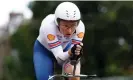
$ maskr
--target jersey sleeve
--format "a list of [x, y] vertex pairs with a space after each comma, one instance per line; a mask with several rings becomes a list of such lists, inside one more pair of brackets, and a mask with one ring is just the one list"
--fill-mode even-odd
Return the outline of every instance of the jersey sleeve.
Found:
[[42, 29], [43, 35], [47, 45], [48, 45], [48, 47], [50, 50], [54, 55], [58, 62], [59, 59], [64, 61], [64, 60], [68, 59], [69, 55], [68, 52], [63, 52], [63, 49], [61, 45], [62, 44], [58, 39], [56, 35], [56, 28], [57, 30], [56, 26], [54, 26], [50, 24], [44, 24], [44, 23], [40, 26], [44, 27]]
[[81, 41], [82, 43], [82, 41], [84, 37], [85, 31], [85, 27], [82, 21], [80, 21], [79, 25], [76, 29], [76, 33], [73, 37], [72, 40], [72, 44], [79, 44]]

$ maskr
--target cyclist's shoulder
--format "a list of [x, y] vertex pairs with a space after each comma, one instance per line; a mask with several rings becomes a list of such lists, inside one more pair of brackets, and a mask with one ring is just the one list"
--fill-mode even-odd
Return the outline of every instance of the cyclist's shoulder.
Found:
[[79, 32], [81, 31], [84, 32], [85, 26], [83, 22], [83, 21], [80, 20], [78, 27], [77, 26], [76, 31], [80, 31]]
[[80, 20], [79, 23], [79, 27], [84, 27], [85, 26], [82, 20]]
[[54, 19], [55, 21], [55, 15], [54, 14], [50, 14], [48, 15], [42, 20], [41, 25], [46, 25], [44, 26], [49, 25], [55, 25]]
[[54, 14], [50, 14], [48, 15], [42, 20], [41, 24], [41, 28], [47, 30], [56, 30], [55, 17], [55, 15]]

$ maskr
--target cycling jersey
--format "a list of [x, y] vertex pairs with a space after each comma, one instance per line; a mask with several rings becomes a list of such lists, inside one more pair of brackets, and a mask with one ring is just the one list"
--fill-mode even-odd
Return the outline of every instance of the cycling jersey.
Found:
[[51, 15], [46, 16], [46, 18], [44, 18], [41, 24], [41, 26], [39, 32], [39, 36], [37, 38], [38, 41], [47, 49], [52, 52], [56, 59], [58, 58], [56, 57], [62, 58], [60, 59], [65, 60], [69, 57], [68, 50], [74, 45], [72, 44], [77, 44], [81, 42], [84, 36], [85, 30], [85, 28], [83, 22], [80, 20], [75, 32], [74, 33], [71, 37], [66, 37], [60, 32], [59, 28], [55, 23], [55, 15], [53, 14], [49, 14]]

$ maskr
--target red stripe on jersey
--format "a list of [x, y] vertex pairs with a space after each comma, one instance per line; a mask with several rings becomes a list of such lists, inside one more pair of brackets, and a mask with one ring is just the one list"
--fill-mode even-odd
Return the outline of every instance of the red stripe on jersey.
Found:
[[78, 44], [82, 42], [78, 40], [74, 40], [73, 38], [72, 43], [73, 44]]
[[58, 41], [57, 42], [51, 43], [48, 44], [50, 48], [53, 48], [58, 46], [62, 43]]

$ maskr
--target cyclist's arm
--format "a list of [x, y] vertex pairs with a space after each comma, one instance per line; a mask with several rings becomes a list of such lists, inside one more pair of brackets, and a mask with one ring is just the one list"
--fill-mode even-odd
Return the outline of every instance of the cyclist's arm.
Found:
[[75, 45], [73, 44], [77, 44], [81, 43], [84, 37], [85, 31], [85, 27], [82, 21], [80, 21], [79, 25], [76, 29], [76, 33], [72, 38], [72, 43], [71, 48]]
[[58, 63], [62, 63], [64, 61], [69, 58], [70, 54], [69, 56], [69, 51], [65, 52], [63, 52], [63, 47], [62, 49], [61, 43], [58, 39], [56, 35], [56, 31], [55, 30], [57, 29], [53, 29], [55, 28], [50, 26], [52, 25], [44, 25], [44, 24], [42, 25], [46, 27], [44, 29], [43, 27], [42, 33], [43, 31], [44, 36], [43, 34], [45, 40], [47, 43], [48, 47], [55, 57], [57, 59]]

